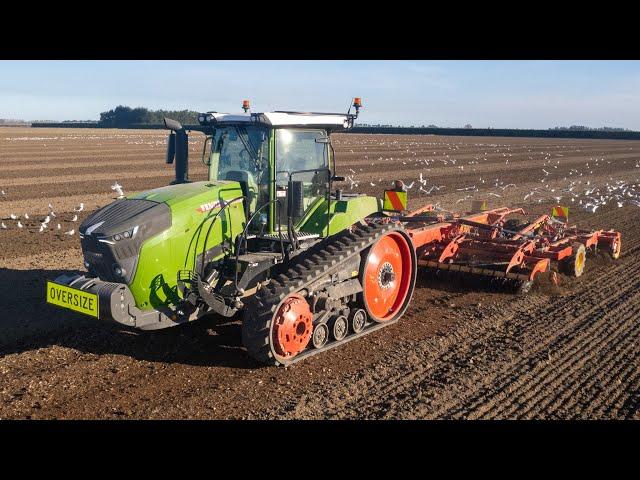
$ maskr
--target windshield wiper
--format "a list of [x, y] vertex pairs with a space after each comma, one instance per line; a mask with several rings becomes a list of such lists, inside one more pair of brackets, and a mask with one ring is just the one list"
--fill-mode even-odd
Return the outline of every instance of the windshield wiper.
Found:
[[251, 156], [255, 163], [256, 167], [259, 167], [260, 162], [257, 151], [254, 149], [247, 132], [243, 127], [242, 131], [237, 125], [233, 125], [246, 150]]

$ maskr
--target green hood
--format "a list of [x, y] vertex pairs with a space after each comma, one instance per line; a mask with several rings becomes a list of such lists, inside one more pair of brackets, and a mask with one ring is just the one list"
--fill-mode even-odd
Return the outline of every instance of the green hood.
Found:
[[227, 200], [237, 195], [239, 187], [238, 182], [230, 181], [198, 182], [171, 185], [141, 192], [127, 197], [130, 199], [143, 199], [167, 204], [175, 211], [176, 209], [200, 202], [209, 202], [223, 198]]

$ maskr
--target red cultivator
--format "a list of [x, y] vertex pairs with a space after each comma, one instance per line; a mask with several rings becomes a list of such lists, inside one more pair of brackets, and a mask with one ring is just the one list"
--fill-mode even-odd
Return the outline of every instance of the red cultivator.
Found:
[[620, 256], [621, 239], [619, 232], [598, 230], [594, 231], [583, 230], [548, 215], [543, 215], [529, 222], [507, 216], [526, 215], [522, 208], [512, 209], [504, 207], [464, 215], [452, 214], [437, 215], [433, 207], [429, 205], [398, 219], [406, 226], [416, 250], [418, 265], [436, 272], [454, 272], [462, 275], [483, 277], [515, 287], [517, 291], [527, 291], [538, 273], [550, 271], [553, 266], [552, 281], [557, 282], [556, 269], [571, 276], [579, 276], [583, 273], [587, 252], [605, 248], [614, 259]]

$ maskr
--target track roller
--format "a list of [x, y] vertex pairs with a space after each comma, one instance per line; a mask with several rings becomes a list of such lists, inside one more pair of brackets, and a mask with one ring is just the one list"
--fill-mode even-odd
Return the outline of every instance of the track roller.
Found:
[[576, 243], [572, 244], [573, 252], [571, 256], [561, 261], [559, 264], [560, 271], [568, 276], [579, 277], [583, 274], [586, 261], [586, 249], [583, 243]]
[[323, 347], [327, 342], [329, 338], [329, 330], [326, 323], [321, 323], [316, 325], [313, 331], [312, 340], [312, 344], [314, 348], [319, 349]]
[[350, 320], [349, 324], [353, 333], [359, 333], [365, 328], [367, 320], [367, 315], [365, 310], [361, 309], [356, 309], [351, 312], [350, 316]]
[[340, 341], [344, 339], [348, 332], [348, 322], [345, 316], [340, 315], [334, 318], [331, 322], [331, 330], [332, 336], [336, 341]]

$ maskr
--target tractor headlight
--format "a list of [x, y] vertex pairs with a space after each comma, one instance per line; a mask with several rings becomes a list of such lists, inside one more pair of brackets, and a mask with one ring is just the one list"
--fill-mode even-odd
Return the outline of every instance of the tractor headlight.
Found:
[[198, 115], [198, 122], [202, 125], [209, 125], [213, 123], [214, 123], [214, 116], [209, 112], [205, 113], [202, 113]]
[[116, 234], [110, 237], [104, 237], [97, 240], [103, 243], [113, 244], [120, 241], [124, 239], [129, 239], [135, 237], [136, 234], [140, 226], [135, 226], [128, 230], [121, 233]]

